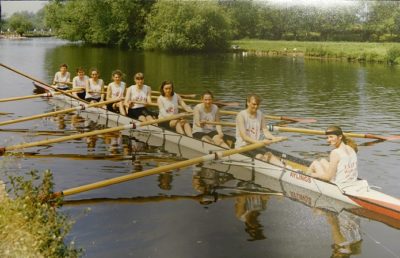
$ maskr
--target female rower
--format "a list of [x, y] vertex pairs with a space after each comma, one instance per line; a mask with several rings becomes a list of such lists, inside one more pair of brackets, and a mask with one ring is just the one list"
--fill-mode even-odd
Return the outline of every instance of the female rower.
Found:
[[[122, 80], [123, 73], [119, 70], [116, 70], [112, 72], [112, 78], [113, 82], [108, 84], [106, 98], [108, 100], [117, 99], [123, 99], [125, 91], [125, 86], [127, 85]], [[119, 102], [107, 104], [107, 109], [111, 111], [117, 111], [121, 113], [122, 115], [126, 115], [125, 107], [123, 101], [121, 100], [121, 102]]]
[[[193, 110], [187, 105], [185, 103], [179, 95], [174, 92], [174, 87], [172, 81], [163, 81], [160, 88], [160, 95], [157, 100], [158, 105], [159, 109], [159, 118], [162, 118], [178, 114], [179, 110], [179, 105], [181, 105], [186, 112], [192, 112]], [[175, 129], [178, 133], [182, 134], [186, 134], [188, 136], [192, 137], [192, 130], [190, 125], [187, 120], [183, 119], [176, 119], [168, 122], [168, 126]]]
[[89, 78], [85, 73], [84, 69], [82, 67], [78, 67], [80, 68], [77, 68], [77, 76], [74, 77], [72, 81], [72, 88], [74, 89], [78, 88], [82, 88], [82, 90], [77, 92], [73, 92], [73, 95], [78, 97], [82, 99], [85, 99], [85, 91], [86, 85], [88, 82]]
[[86, 95], [85, 97], [86, 101], [93, 103], [96, 102], [103, 101], [104, 97], [104, 83], [102, 79], [99, 79], [99, 73], [97, 69], [91, 69], [91, 74], [90, 72], [91, 78], [87, 81], [86, 88]]
[[194, 107], [193, 112], [193, 137], [201, 140], [206, 142], [213, 143], [220, 146], [226, 148], [230, 148], [224, 140], [224, 134], [221, 125], [215, 125], [205, 123], [208, 122], [219, 122], [220, 120], [218, 107], [213, 103], [213, 96], [210, 91], [206, 91], [201, 98], [202, 102]]
[[343, 135], [342, 129], [337, 126], [330, 126], [326, 131], [327, 141], [334, 149], [330, 153], [329, 161], [325, 159], [317, 160], [314, 161], [309, 168], [308, 172], [310, 176], [322, 179], [327, 180], [337, 185], [341, 188], [352, 185], [356, 181], [358, 176], [357, 163], [357, 157], [356, 153], [358, 150], [356, 143], [351, 139]]
[[128, 110], [127, 112], [128, 116], [134, 119], [141, 121], [149, 121], [154, 120], [152, 113], [145, 106], [146, 103], [151, 104], [151, 87], [144, 84], [144, 77], [143, 73], [135, 73], [134, 79], [136, 84], [129, 87], [126, 92], [125, 99], [125, 105]]
[[[256, 95], [252, 94], [247, 97], [246, 102], [246, 109], [239, 112], [236, 118], [236, 139], [235, 146], [236, 148], [262, 140], [266, 142], [266, 144], [270, 144], [271, 140], [278, 141], [284, 139], [284, 137], [276, 137], [271, 134], [266, 127], [264, 116], [259, 109], [259, 105], [261, 101], [260, 97]], [[284, 165], [280, 160], [271, 153], [269, 152], [263, 154], [257, 154], [256, 158], [265, 160], [267, 162], [279, 165]]]
[[62, 64], [61, 66], [60, 64], [60, 69], [57, 73], [56, 71], [53, 81], [53, 85], [54, 85], [60, 90], [65, 90], [69, 89], [68, 84], [70, 84], [70, 73], [68, 72], [68, 68], [67, 64]]

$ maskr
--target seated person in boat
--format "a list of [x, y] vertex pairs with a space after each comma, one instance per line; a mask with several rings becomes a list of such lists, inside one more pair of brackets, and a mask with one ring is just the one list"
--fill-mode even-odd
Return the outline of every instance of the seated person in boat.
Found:
[[54, 84], [57, 88], [58, 89], [62, 90], [66, 90], [69, 88], [68, 84], [70, 84], [70, 73], [68, 72], [68, 68], [67, 64], [62, 64], [59, 71], [55, 73], [55, 75], [53, 81], [53, 86]]
[[326, 131], [327, 141], [332, 148], [334, 149], [330, 152], [329, 161], [325, 159], [315, 160], [309, 168], [308, 173], [310, 176], [329, 181], [337, 185], [341, 188], [352, 185], [356, 181], [358, 176], [357, 163], [357, 156], [356, 152], [358, 151], [357, 144], [351, 139], [344, 135], [341, 128], [337, 126], [330, 126]]
[[[179, 95], [174, 92], [174, 86], [172, 81], [163, 81], [160, 88], [160, 95], [157, 100], [158, 105], [159, 109], [159, 118], [164, 118], [170, 116], [175, 115], [179, 113], [179, 105], [181, 105], [184, 110], [188, 112], [192, 112], [192, 109], [187, 105], [185, 103]], [[175, 119], [160, 125], [173, 128], [180, 134], [185, 134], [188, 136], [192, 137], [192, 131], [191, 126], [186, 119]]]
[[209, 91], [204, 92], [201, 98], [202, 102], [194, 107], [193, 112], [193, 137], [201, 140], [206, 142], [215, 144], [225, 148], [229, 148], [228, 144], [224, 140], [225, 136], [220, 125], [207, 124], [206, 122], [220, 122], [219, 110], [217, 106], [213, 102], [213, 94]]
[[124, 97], [126, 84], [122, 80], [123, 75], [121, 71], [120, 70], [116, 70], [112, 72], [112, 78], [113, 82], [109, 83], [107, 89], [106, 98], [107, 100], [118, 99], [122, 99], [120, 100], [122, 101], [113, 103], [107, 104], [107, 109], [110, 111], [118, 112], [122, 114], [122, 115], [126, 115], [126, 113], [124, 103], [122, 100]]
[[154, 120], [153, 113], [146, 108], [145, 104], [151, 104], [151, 87], [144, 84], [144, 74], [139, 72], [135, 74], [134, 78], [135, 82], [135, 85], [132, 85], [127, 89], [125, 97], [125, 107], [127, 108], [127, 112], [128, 116], [134, 119], [141, 121], [149, 121]]
[[[236, 139], [235, 146], [236, 148], [262, 140], [269, 144], [271, 143], [271, 140], [278, 141], [284, 139], [284, 137], [276, 137], [271, 134], [268, 130], [266, 126], [266, 122], [263, 114], [259, 109], [259, 107], [261, 100], [259, 96], [252, 94], [247, 97], [246, 102], [246, 109], [239, 112], [236, 118]], [[280, 165], [284, 165], [279, 159], [271, 153], [269, 152], [263, 154], [257, 154], [255, 158], [261, 159], [274, 164]]]
[[82, 88], [82, 90], [81, 91], [73, 92], [72, 94], [75, 96], [80, 98], [84, 100], [85, 98], [85, 91], [86, 85], [88, 82], [89, 78], [85, 73], [84, 69], [82, 67], [78, 67], [80, 68], [77, 68], [77, 76], [74, 77], [72, 81], [72, 87], [73, 89]]
[[92, 103], [97, 102], [103, 101], [104, 99], [104, 81], [98, 77], [100, 76], [100, 75], [97, 69], [93, 68], [90, 73], [91, 77], [87, 82], [86, 87], [86, 93], [85, 100]]

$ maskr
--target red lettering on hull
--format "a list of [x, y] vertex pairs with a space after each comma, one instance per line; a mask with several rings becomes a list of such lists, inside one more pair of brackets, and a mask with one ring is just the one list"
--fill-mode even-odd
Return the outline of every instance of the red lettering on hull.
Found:
[[290, 175], [290, 177], [294, 178], [298, 180], [305, 181], [303, 182], [311, 183], [311, 178], [309, 176], [300, 174], [295, 172], [291, 172]]

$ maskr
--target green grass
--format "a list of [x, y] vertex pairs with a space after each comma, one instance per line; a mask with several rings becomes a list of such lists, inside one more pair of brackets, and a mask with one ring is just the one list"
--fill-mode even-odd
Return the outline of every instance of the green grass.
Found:
[[274, 55], [292, 55], [294, 54], [312, 58], [330, 58], [346, 60], [350, 61], [390, 63], [398, 63], [400, 55], [400, 43], [375, 43], [353, 42], [316, 42], [294, 41], [281, 41], [259, 40], [238, 40], [231, 43], [234, 45], [238, 45], [241, 49], [253, 52], [259, 52]]
[[36, 171], [30, 172], [30, 178], [22, 177], [10, 177], [12, 188], [10, 194], [14, 197], [10, 198], [6, 197], [3, 190], [0, 202], [0, 257], [77, 257], [81, 254], [81, 250], [76, 250], [72, 244], [68, 245], [64, 243], [64, 239], [72, 224], [66, 217], [57, 211], [57, 203], [51, 203], [43, 201], [43, 198], [52, 194], [53, 185], [51, 172], [46, 171], [41, 178]]

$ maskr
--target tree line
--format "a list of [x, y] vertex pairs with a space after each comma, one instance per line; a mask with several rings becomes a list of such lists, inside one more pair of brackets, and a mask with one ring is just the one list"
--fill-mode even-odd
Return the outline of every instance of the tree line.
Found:
[[364, 0], [354, 1], [352, 5], [335, 6], [335, 8], [327, 8], [299, 5], [275, 5], [268, 1], [236, 0], [181, 1], [175, 0], [87, 0], [83, 1], [73, 0], [64, 1], [60, 0], [54, 0], [44, 7], [43, 23], [49, 28], [60, 38], [93, 44], [141, 49], [178, 50], [182, 51], [219, 50], [228, 48], [230, 40], [247, 38], [252, 39], [315, 41], [333, 41], [392, 42], [400, 41], [400, 4], [396, 1], [370, 1]]

